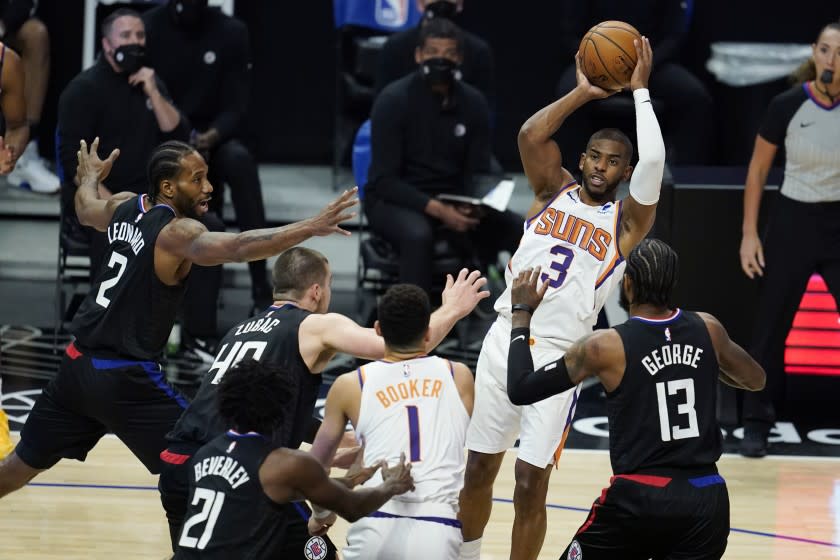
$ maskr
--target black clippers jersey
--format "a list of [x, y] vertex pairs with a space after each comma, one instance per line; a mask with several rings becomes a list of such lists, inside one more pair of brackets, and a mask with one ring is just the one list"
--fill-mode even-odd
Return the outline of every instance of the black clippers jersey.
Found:
[[154, 256], [156, 240], [161, 230], [175, 218], [174, 210], [166, 205], [158, 205], [145, 212], [143, 208], [141, 194], [120, 204], [114, 213], [106, 233], [109, 243], [101, 268], [95, 274], [90, 291], [75, 316], [70, 329], [80, 348], [99, 355], [147, 360], [156, 360], [160, 358], [174, 322], [176, 313], [185, 290], [184, 285], [168, 286], [159, 281], [154, 268]]
[[610, 454], [614, 474], [627, 474], [646, 469], [662, 467], [687, 468], [714, 464], [722, 453], [722, 439], [716, 416], [716, 401], [719, 367], [707, 327], [698, 314], [677, 309], [672, 319], [654, 321], [635, 317], [615, 327], [622, 340], [626, 358], [626, 367], [623, 379], [616, 390], [606, 395], [610, 432]]
[[190, 464], [190, 497], [179, 539], [175, 559], [200, 558], [210, 560], [276, 558], [283, 545], [286, 519], [283, 506], [274, 503], [265, 495], [259, 480], [259, 469], [266, 457], [275, 448], [271, 441], [256, 433], [240, 434], [228, 432], [217, 437], [198, 451]]
[[221, 341], [215, 361], [206, 374], [195, 397], [184, 412], [167, 439], [174, 443], [190, 443], [201, 446], [223, 433], [227, 426], [218, 416], [217, 392], [218, 384], [230, 367], [240, 360], [247, 358], [280, 366], [287, 370], [293, 396], [287, 405], [289, 409], [285, 411], [285, 424], [275, 432], [274, 445], [297, 449], [311, 424], [311, 420], [321, 383], [321, 375], [312, 374], [300, 356], [298, 332], [300, 324], [311, 312], [290, 304], [279, 307], [270, 307], [262, 314], [246, 320], [232, 328]]

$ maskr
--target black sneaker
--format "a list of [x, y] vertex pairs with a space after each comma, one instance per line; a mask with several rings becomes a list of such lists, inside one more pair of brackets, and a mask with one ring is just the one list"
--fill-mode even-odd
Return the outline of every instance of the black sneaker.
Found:
[[740, 444], [740, 452], [742, 456], [753, 458], [760, 458], [766, 456], [768, 451], [768, 444], [769, 426], [748, 426], [744, 427], [744, 437]]

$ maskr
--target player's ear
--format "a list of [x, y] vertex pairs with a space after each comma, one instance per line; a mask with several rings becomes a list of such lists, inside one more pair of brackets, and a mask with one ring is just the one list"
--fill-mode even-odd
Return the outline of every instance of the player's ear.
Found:
[[580, 171], [583, 171], [586, 154], [587, 153], [583, 152], [580, 155], [579, 162], [578, 166]]
[[424, 333], [424, 334], [423, 338], [424, 346], [428, 347], [428, 343], [429, 343], [431, 339], [430, 332], [430, 328], [427, 327]]
[[374, 330], [377, 335], [381, 337], [382, 337], [382, 333], [380, 323], [378, 320], [375, 320], [374, 326]]
[[422, 51], [420, 47], [416, 47], [414, 53], [415, 62], [419, 65], [422, 61]]
[[161, 180], [159, 191], [161, 193], [168, 198], [172, 198], [175, 193], [175, 186], [174, 182], [168, 179]]
[[627, 182], [630, 178], [632, 174], [632, 172], [634, 168], [633, 166], [628, 164], [625, 169], [622, 176], [622, 180]]

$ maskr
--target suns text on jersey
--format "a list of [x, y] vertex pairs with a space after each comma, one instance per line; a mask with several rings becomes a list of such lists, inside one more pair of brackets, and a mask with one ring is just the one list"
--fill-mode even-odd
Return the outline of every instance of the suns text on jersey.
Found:
[[540, 216], [538, 223], [534, 230], [534, 234], [550, 236], [577, 246], [588, 252], [599, 261], [603, 261], [607, 254], [612, 238], [612, 234], [601, 228], [597, 228], [591, 222], [556, 209], [549, 206]]

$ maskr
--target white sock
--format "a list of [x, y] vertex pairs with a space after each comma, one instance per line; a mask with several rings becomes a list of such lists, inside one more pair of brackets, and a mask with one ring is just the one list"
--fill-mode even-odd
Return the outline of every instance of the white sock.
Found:
[[481, 543], [482, 539], [479, 538], [471, 541], [466, 541], [462, 543], [460, 551], [459, 560], [480, 560], [480, 555]]

